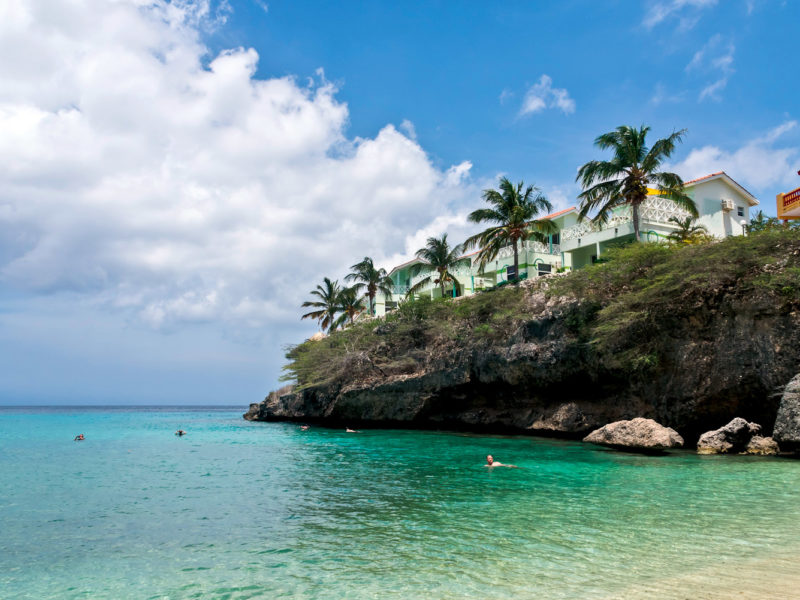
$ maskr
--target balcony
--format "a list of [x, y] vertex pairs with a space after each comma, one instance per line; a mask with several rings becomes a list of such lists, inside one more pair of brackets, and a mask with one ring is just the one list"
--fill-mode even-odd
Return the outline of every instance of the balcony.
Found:
[[409, 286], [403, 285], [396, 285], [391, 287], [392, 293], [392, 299], [402, 298], [406, 295], [409, 289]]
[[[650, 223], [661, 224], [668, 224], [671, 216], [682, 220], [690, 216], [688, 212], [680, 208], [671, 200], [654, 196], [649, 198], [639, 207], [640, 224]], [[582, 238], [592, 233], [613, 229], [632, 222], [631, 207], [625, 207], [614, 212], [606, 223], [593, 223], [587, 220], [561, 231], [561, 239], [565, 241]]]
[[[549, 255], [560, 255], [561, 250], [559, 244], [555, 244], [543, 243], [535, 241], [526, 241], [521, 244], [519, 251], [520, 255], [526, 251], [534, 253]], [[499, 250], [497, 257], [499, 259], [503, 259], [513, 257], [513, 246], [507, 246]]]

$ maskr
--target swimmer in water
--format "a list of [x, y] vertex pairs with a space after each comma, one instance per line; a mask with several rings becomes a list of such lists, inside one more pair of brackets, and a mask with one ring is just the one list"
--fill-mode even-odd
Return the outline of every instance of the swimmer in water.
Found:
[[354, 430], [348, 427], [346, 429], [347, 434], [348, 433], [360, 433], [360, 431], [358, 430]]
[[307, 425], [303, 425], [300, 427], [301, 431], [305, 431], [309, 429], [309, 426]]
[[492, 455], [488, 455], [487, 460], [486, 467], [498, 467], [519, 468], [515, 465], [501, 463], [493, 459]]
[[80, 434], [76, 436], [75, 435], [74, 441], [84, 441], [84, 434]]
[[175, 432], [175, 435], [180, 437], [184, 435], [186, 435], [186, 433], [184, 430], [180, 429]]

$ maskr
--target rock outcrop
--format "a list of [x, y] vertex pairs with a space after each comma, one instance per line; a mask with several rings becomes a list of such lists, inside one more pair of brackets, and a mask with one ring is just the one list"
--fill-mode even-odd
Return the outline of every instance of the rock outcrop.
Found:
[[550, 434], [554, 435], [565, 434], [569, 435], [586, 433], [602, 425], [597, 416], [590, 412], [587, 414], [577, 402], [570, 402], [559, 405], [554, 411], [543, 414], [527, 428], [532, 432], [544, 435]]
[[780, 445], [783, 450], [800, 450], [800, 374], [797, 374], [785, 388], [780, 401], [773, 433], [773, 437]]
[[721, 428], [702, 434], [697, 443], [697, 452], [701, 454], [719, 454], [744, 452], [753, 437], [761, 433], [761, 426], [756, 423], [747, 422], [745, 419], [737, 417]]
[[[607, 263], [562, 277], [540, 278], [454, 301], [446, 299], [403, 302], [391, 315], [288, 348], [286, 373], [298, 382], [297, 388], [275, 391], [246, 414], [252, 420], [297, 420], [356, 425], [491, 430], [580, 438], [606, 424], [639, 417], [653, 419], [692, 441], [736, 417], [765, 425], [764, 435], [771, 435], [781, 399], [777, 392], [797, 373], [800, 360], [800, 286], [792, 285], [800, 266], [800, 232], [774, 231], [674, 251], [653, 246], [631, 247], [630, 255], [621, 254]], [[773, 438], [781, 445], [800, 444], [800, 380], [788, 387]], [[743, 452], [754, 433], [749, 431], [746, 439], [720, 442], [721, 451]]]
[[608, 424], [594, 431], [584, 438], [583, 441], [621, 449], [648, 451], [662, 451], [667, 449], [683, 447], [684, 439], [673, 429], [663, 426], [651, 419], [635, 418], [631, 420], [620, 421]]
[[764, 437], [756, 435], [751, 438], [745, 449], [746, 454], [767, 456], [768, 455], [777, 455], [780, 451], [778, 445], [772, 437]]

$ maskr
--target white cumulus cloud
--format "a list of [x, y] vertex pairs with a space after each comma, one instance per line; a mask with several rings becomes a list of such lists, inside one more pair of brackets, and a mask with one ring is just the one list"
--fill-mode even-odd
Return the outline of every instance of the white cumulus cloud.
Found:
[[364, 254], [383, 260], [407, 247], [406, 238], [425, 228], [441, 214], [450, 214], [469, 189], [469, 162], [439, 170], [414, 138], [413, 124], [404, 122], [405, 135], [389, 123], [372, 138], [347, 137], [348, 108], [321, 72], [308, 84], [290, 77], [256, 78], [258, 55], [252, 48], [230, 48], [213, 57], [202, 42], [201, 27], [216, 25], [225, 14], [203, 2], [148, 0], [74, 0], [8, 0], [0, 5], [0, 54], [17, 58], [0, 62], [0, 284], [31, 295], [72, 293], [95, 306], [121, 311], [154, 328], [168, 330], [190, 323], [221, 322], [237, 327], [259, 327], [298, 318], [299, 304], [323, 275], [337, 277]]
[[554, 88], [552, 78], [545, 74], [543, 74], [537, 83], [531, 86], [526, 93], [521, 106], [519, 114], [522, 116], [538, 112], [548, 108], [556, 108], [560, 110], [565, 114], [570, 114], [574, 112], [576, 107], [575, 102], [569, 95], [568, 91], [563, 88]]
[[753, 189], [762, 190], [769, 187], [793, 185], [797, 180], [796, 172], [800, 166], [800, 148], [786, 145], [778, 145], [779, 139], [797, 127], [797, 121], [787, 121], [764, 135], [749, 141], [739, 148], [730, 150], [711, 145], [692, 150], [684, 160], [674, 166], [674, 170], [687, 180], [719, 171], [725, 171], [740, 183]]

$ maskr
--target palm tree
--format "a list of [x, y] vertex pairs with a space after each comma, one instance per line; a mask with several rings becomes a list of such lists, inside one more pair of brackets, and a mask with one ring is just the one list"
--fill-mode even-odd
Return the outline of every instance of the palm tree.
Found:
[[694, 224], [695, 219], [691, 217], [687, 217], [681, 220], [676, 217], [670, 217], [668, 220], [676, 225], [678, 229], [672, 232], [667, 236], [669, 240], [676, 243], [689, 244], [693, 243], [707, 236], [708, 232], [706, 226]]
[[[431, 273], [426, 277], [422, 279], [409, 289], [406, 296], [411, 297], [431, 281], [435, 284], [439, 284], [444, 298], [445, 294], [445, 282], [452, 281], [457, 290], [457, 281], [450, 271], [461, 265], [470, 263], [469, 258], [460, 258], [463, 251], [463, 245], [449, 246], [446, 232], [441, 238], [431, 237], [427, 239], [426, 246], [417, 251], [416, 256], [424, 263], [414, 265], [410, 271], [412, 277], [422, 273]], [[434, 271], [438, 276], [432, 280]]]
[[362, 298], [359, 298], [359, 293], [355, 286], [343, 288], [339, 292], [336, 304], [338, 311], [342, 313], [334, 323], [333, 329], [340, 326], [344, 326], [348, 318], [351, 325], [354, 323], [355, 317], [365, 309]]
[[490, 260], [496, 257], [500, 249], [509, 245], [513, 246], [515, 279], [519, 276], [518, 242], [533, 239], [542, 242], [546, 241], [546, 234], [554, 231], [555, 227], [549, 219], [536, 219], [542, 211], [551, 211], [553, 207], [539, 189], [532, 185], [527, 186], [523, 192], [524, 183], [520, 182], [515, 186], [507, 177], [501, 177], [498, 190], [492, 189], [484, 190], [482, 198], [492, 207], [475, 210], [467, 217], [473, 223], [491, 222], [495, 225], [467, 239], [464, 244], [465, 250], [479, 245], [480, 249], [478, 257], [481, 272]]
[[388, 298], [391, 298], [394, 283], [388, 276], [386, 270], [382, 268], [376, 269], [370, 257], [365, 257], [362, 261], [350, 267], [352, 272], [345, 277], [345, 281], [358, 281], [353, 287], [357, 292], [365, 290], [365, 295], [369, 300], [369, 310], [371, 315], [375, 315], [374, 302], [378, 291]]
[[657, 141], [648, 149], [645, 138], [651, 127], [639, 127], [620, 126], [616, 130], [596, 137], [595, 144], [600, 149], [613, 149], [614, 157], [607, 161], [590, 161], [579, 169], [576, 180], [580, 182], [584, 190], [579, 196], [581, 203], [579, 219], [584, 219], [590, 211], [597, 209], [597, 213], [591, 221], [605, 224], [614, 208], [621, 206], [631, 206], [635, 239], [640, 242], [639, 206], [646, 200], [649, 185], [657, 186], [659, 195], [670, 199], [696, 219], [698, 213], [694, 201], [684, 192], [683, 181], [677, 174], [658, 171], [664, 161], [671, 156], [677, 143], [681, 142], [686, 129], [674, 132], [668, 137]]
[[341, 289], [337, 281], [332, 282], [329, 278], [325, 277], [322, 285], [317, 285], [315, 290], [310, 291], [311, 295], [320, 299], [318, 300], [307, 301], [302, 304], [302, 307], [313, 307], [317, 309], [303, 315], [301, 319], [311, 318], [316, 319], [323, 330], [333, 331], [336, 327], [336, 315], [340, 312], [339, 299]]
[[748, 233], [754, 233], [771, 229], [777, 228], [780, 224], [778, 219], [774, 217], [769, 217], [764, 214], [763, 210], [759, 210], [751, 219], [750, 224], [748, 224], [746, 228]]

